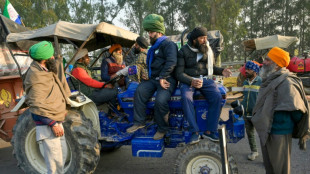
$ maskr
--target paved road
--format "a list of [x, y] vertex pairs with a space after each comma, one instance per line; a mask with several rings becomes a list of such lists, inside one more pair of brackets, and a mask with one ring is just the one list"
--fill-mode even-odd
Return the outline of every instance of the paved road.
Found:
[[[117, 151], [110, 153], [102, 153], [100, 161], [94, 174], [146, 174], [144, 173], [153, 174], [172, 174], [173, 172], [175, 159], [182, 148], [170, 149], [165, 148], [165, 155], [161, 158], [142, 158], [132, 157], [131, 152], [131, 146], [123, 146]], [[246, 157], [250, 150], [246, 138], [235, 144], [228, 144], [228, 151], [234, 158], [238, 166], [239, 173], [244, 174], [261, 174], [265, 173], [262, 161], [261, 152], [259, 157], [254, 161], [248, 161]], [[300, 151], [298, 148], [298, 141], [294, 139], [293, 144], [291, 162], [291, 174], [310, 174], [310, 142], [307, 143], [308, 151]], [[10, 144], [0, 140], [0, 174], [22, 174], [23, 172], [17, 167], [17, 163], [12, 154], [12, 148]], [[227, 108], [222, 112], [227, 114]], [[225, 115], [221, 116], [225, 118]], [[258, 138], [256, 134], [257, 142]]]

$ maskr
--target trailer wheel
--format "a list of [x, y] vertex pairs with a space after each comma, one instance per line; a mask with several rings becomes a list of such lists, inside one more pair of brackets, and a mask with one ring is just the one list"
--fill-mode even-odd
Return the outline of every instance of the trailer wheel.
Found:
[[[100, 146], [98, 142], [98, 136], [96, 131], [92, 127], [91, 121], [87, 119], [81, 112], [75, 111], [69, 111], [66, 117], [66, 120], [63, 125], [65, 130], [65, 136], [67, 145], [68, 153], [65, 155], [67, 156], [64, 168], [65, 173], [92, 173], [94, 172], [99, 161], [100, 155]], [[42, 154], [43, 149], [40, 146], [36, 141], [36, 131], [34, 121], [32, 120], [31, 113], [27, 109], [19, 118], [13, 130], [14, 135], [11, 142], [13, 147], [13, 156], [17, 159], [19, 167], [26, 173], [32, 173], [37, 174], [42, 173], [46, 173], [47, 169]]]
[[[186, 146], [183, 151], [180, 152], [177, 158], [175, 166], [175, 173], [178, 174], [186, 174], [209, 173], [223, 173], [222, 168], [220, 149], [219, 145], [208, 140], [204, 140], [200, 142], [201, 143]], [[231, 174], [237, 174], [238, 172], [237, 166], [232, 156], [228, 156], [229, 166], [229, 170]]]

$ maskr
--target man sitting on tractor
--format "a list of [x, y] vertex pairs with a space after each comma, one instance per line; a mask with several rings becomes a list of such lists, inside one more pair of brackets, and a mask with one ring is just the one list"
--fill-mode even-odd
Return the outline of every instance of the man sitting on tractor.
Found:
[[135, 121], [133, 126], [127, 129], [127, 132], [130, 133], [134, 132], [139, 129], [145, 127], [146, 113], [146, 107], [148, 100], [152, 97], [155, 92], [157, 92], [155, 100], [154, 113], [154, 119], [158, 126], [157, 131], [153, 138], [154, 140], [162, 139], [167, 131], [169, 130], [168, 124], [164, 118], [169, 112], [169, 106], [168, 102], [176, 86], [177, 82], [173, 77], [173, 71], [176, 65], [177, 61], [177, 45], [166, 37], [164, 34], [165, 33], [164, 20], [162, 16], [155, 14], [149, 14], [143, 21], [143, 25], [144, 29], [148, 32], [152, 46], [147, 53], [147, 57], [148, 77], [142, 77], [145, 81], [141, 82], [138, 87], [135, 93], [134, 108], [134, 117]]
[[72, 79], [73, 85], [75, 89], [79, 89], [79, 85], [80, 85], [80, 89], [82, 93], [92, 100], [96, 105], [100, 105], [105, 103], [109, 101], [113, 104], [116, 103], [117, 89], [112, 89], [110, 84], [109, 86], [109, 84], [105, 86], [107, 88], [104, 88], [104, 82], [100, 82], [94, 79], [91, 71], [88, 67], [89, 63], [90, 63], [90, 59], [88, 56], [88, 50], [86, 49], [82, 49], [77, 55], [75, 59], [77, 61], [76, 62], [73, 69], [71, 74], [77, 79], [83, 83], [79, 83], [78, 81]]
[[145, 37], [140, 36], [138, 37], [137, 37], [136, 41], [132, 50], [131, 56], [126, 59], [131, 59], [133, 60], [127, 62], [131, 62], [127, 64], [130, 65], [136, 65], [137, 67], [137, 74], [133, 75], [129, 75], [129, 79], [132, 81], [135, 81], [140, 83], [142, 79], [142, 74], [145, 73], [145, 69], [147, 68], [146, 63], [147, 53], [147, 49], [149, 45], [148, 41], [144, 38]]
[[[196, 90], [199, 90], [208, 102], [209, 104], [209, 110], [207, 118], [207, 131], [203, 135], [213, 141], [218, 141], [218, 137], [214, 134], [217, 130], [219, 118], [221, 110], [221, 101], [222, 97], [220, 92], [212, 77], [214, 69], [214, 74], [219, 75], [223, 75], [226, 77], [231, 76], [231, 71], [228, 69], [221, 68], [214, 66], [213, 59], [214, 61], [214, 55], [212, 50], [207, 39], [207, 29], [203, 27], [196, 27], [187, 35], [188, 41], [187, 45], [182, 46], [178, 53], [178, 58], [176, 71], [176, 75], [177, 79], [181, 82], [180, 85], [183, 109], [184, 114], [190, 125], [190, 130], [192, 133], [190, 143], [198, 143], [200, 138], [199, 133], [199, 128], [197, 124], [193, 99], [193, 95]], [[200, 80], [199, 77], [204, 77]]]
[[[113, 44], [109, 49], [109, 54], [110, 52], [111, 56], [107, 58], [102, 60], [101, 69], [101, 80], [105, 81], [109, 81], [110, 80], [116, 76], [116, 72], [126, 67], [125, 63], [123, 60], [122, 50], [122, 46], [119, 44]], [[125, 86], [125, 79], [124, 77], [118, 81], [118, 86]]]

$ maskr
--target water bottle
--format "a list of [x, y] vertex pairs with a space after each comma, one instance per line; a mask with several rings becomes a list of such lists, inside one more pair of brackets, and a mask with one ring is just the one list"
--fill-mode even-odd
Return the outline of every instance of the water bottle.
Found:
[[200, 75], [199, 81], [200, 80], [202, 82], [201, 87], [203, 86], [203, 75]]

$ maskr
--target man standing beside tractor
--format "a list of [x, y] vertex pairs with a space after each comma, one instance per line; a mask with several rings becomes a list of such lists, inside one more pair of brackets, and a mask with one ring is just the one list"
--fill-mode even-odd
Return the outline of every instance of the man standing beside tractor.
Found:
[[170, 99], [171, 95], [175, 88], [177, 83], [173, 76], [173, 72], [177, 62], [177, 45], [173, 42], [168, 39], [164, 34], [165, 33], [164, 20], [162, 16], [155, 14], [149, 14], [143, 21], [143, 28], [149, 33], [150, 41], [152, 46], [149, 50], [147, 54], [147, 59], [148, 77], [142, 77], [145, 81], [141, 82], [138, 87], [135, 93], [134, 108], [134, 117], [135, 121], [133, 126], [127, 129], [127, 132], [131, 133], [141, 128], [145, 127], [146, 113], [146, 106], [147, 102], [152, 96], [156, 92], [157, 92], [155, 100], [154, 113], [155, 121], [158, 126], [157, 131], [153, 138], [154, 140], [162, 139], [169, 128], [167, 123], [164, 118], [169, 112], [169, 107], [168, 102]]
[[47, 174], [64, 173], [64, 166], [67, 150], [62, 121], [64, 121], [67, 113], [67, 109], [66, 107], [69, 102], [68, 98], [71, 94], [67, 83], [64, 78], [60, 78], [58, 77], [64, 75], [62, 64], [62, 59], [58, 57], [55, 61], [54, 54], [54, 49], [51, 42], [43, 41], [32, 46], [29, 51], [30, 57], [34, 60], [26, 74], [24, 82], [26, 95], [26, 102], [32, 115], [32, 117], [36, 124], [36, 140], [43, 145], [44, 157], [46, 165], [48, 170]]
[[278, 47], [274, 47], [269, 52], [263, 63], [260, 75], [263, 81], [257, 98], [256, 104], [253, 110], [253, 117], [251, 120], [259, 134], [266, 173], [285, 174], [290, 174], [290, 160], [292, 144], [292, 138], [299, 138], [299, 145], [301, 149], [305, 150], [306, 141], [310, 134], [309, 106], [303, 88], [301, 81], [297, 76], [286, 69], [290, 60], [289, 53]]
[[[218, 141], [218, 138], [215, 134], [217, 131], [218, 124], [221, 111], [221, 101], [222, 97], [220, 92], [216, 84], [212, 78], [213, 72], [217, 75], [223, 75], [226, 77], [231, 76], [231, 71], [228, 69], [221, 68], [214, 66], [214, 55], [212, 50], [208, 43], [207, 36], [207, 29], [203, 27], [196, 27], [187, 35], [188, 43], [182, 47], [178, 53], [178, 58], [176, 72], [177, 79], [180, 81], [180, 87], [184, 114], [189, 123], [190, 127], [190, 132], [192, 132], [190, 143], [198, 143], [200, 138], [199, 131], [200, 131], [196, 120], [195, 107], [194, 109], [193, 96], [195, 90], [199, 90], [208, 102], [209, 104], [209, 109], [207, 119], [207, 130], [204, 134], [204, 137], [209, 139], [213, 141]], [[201, 80], [200, 77], [204, 77]]]
[[262, 80], [260, 76], [258, 76], [260, 68], [258, 64], [253, 61], [248, 61], [245, 65], [246, 74], [246, 78], [244, 82], [243, 83], [243, 99], [241, 103], [243, 105], [244, 109], [244, 117], [246, 131], [251, 151], [251, 152], [248, 156], [249, 161], [250, 160], [254, 160], [258, 156], [258, 152], [256, 144], [255, 135], [255, 130], [253, 125], [251, 121], [252, 115], [252, 111], [255, 105], [259, 89], [262, 82]]

